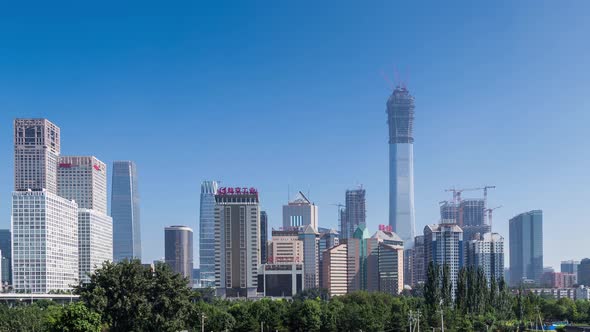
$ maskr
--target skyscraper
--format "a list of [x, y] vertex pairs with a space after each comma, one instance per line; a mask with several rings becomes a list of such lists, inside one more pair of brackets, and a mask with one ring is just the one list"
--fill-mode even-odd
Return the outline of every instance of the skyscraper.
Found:
[[327, 288], [323, 285], [324, 279], [323, 275], [324, 271], [323, 264], [324, 252], [331, 248], [336, 247], [339, 243], [339, 236], [338, 232], [334, 229], [322, 229], [320, 235], [319, 243], [318, 248], [319, 270], [320, 288]]
[[328, 291], [331, 296], [344, 295], [348, 292], [348, 252], [346, 244], [340, 244], [328, 249], [323, 253], [322, 276], [322, 287], [328, 290]]
[[358, 189], [347, 190], [345, 196], [345, 201], [344, 218], [342, 218], [341, 233], [342, 238], [345, 239], [351, 238], [354, 233], [360, 225], [366, 225], [366, 200], [365, 202], [366, 191], [362, 187]]
[[368, 241], [365, 241], [371, 237], [364, 223], [357, 227], [352, 237], [347, 239], [348, 261], [347, 271], [348, 281], [348, 290], [349, 292], [361, 290], [367, 290], [368, 285], [367, 260], [369, 252], [368, 251]]
[[319, 288], [319, 257], [318, 259], [319, 234], [311, 224], [306, 226], [300, 231], [299, 236], [303, 243], [303, 252], [304, 274], [304, 288], [306, 289]]
[[189, 284], [192, 284], [193, 260], [193, 233], [192, 229], [186, 226], [175, 226], [165, 227], [165, 261], [171, 268], [174, 272], [182, 275], [189, 280]]
[[405, 273], [404, 272], [404, 252], [403, 241], [396, 233], [386, 230], [378, 230], [368, 241], [367, 251], [369, 252], [368, 265], [368, 278], [369, 282], [368, 289], [370, 291], [376, 290], [394, 295], [400, 294], [403, 290]]
[[580, 263], [579, 261], [572, 260], [569, 260], [565, 261], [561, 261], [561, 267], [560, 272], [565, 273], [573, 274], [575, 279], [573, 283], [577, 284], [577, 281], [578, 267]]
[[578, 266], [578, 270], [577, 279], [578, 284], [583, 285], [585, 286], [590, 285], [590, 259], [588, 258], [583, 258]]
[[414, 186], [413, 157], [413, 146], [414, 98], [404, 86], [398, 86], [392, 93], [387, 102], [387, 109], [389, 132], [389, 150], [390, 180], [389, 222], [393, 229], [402, 239], [406, 248], [412, 248], [415, 234]]
[[12, 237], [12, 272], [14, 289], [18, 292], [43, 293], [58, 290], [68, 290], [78, 282], [79, 275], [78, 242], [78, 205], [74, 202], [57, 195], [57, 169], [60, 150], [60, 128], [45, 119], [15, 119], [14, 125], [15, 169], [15, 190], [12, 194], [11, 219]]
[[516, 286], [525, 280], [532, 280], [539, 284], [543, 269], [543, 216], [541, 210], [534, 210], [517, 215], [509, 220], [509, 226], [510, 273], [511, 285]]
[[415, 237], [413, 252], [412, 265], [411, 274], [412, 272], [411, 285], [412, 287], [424, 283], [426, 280], [425, 252], [424, 245], [424, 235], [420, 235]]
[[111, 216], [113, 220], [113, 251], [114, 261], [117, 262], [126, 259], [137, 259], [141, 260], [141, 244], [140, 221], [139, 198], [136, 166], [134, 162], [130, 161], [115, 161], [113, 165], [111, 207]]
[[220, 188], [215, 196], [216, 203], [215, 208], [215, 277], [218, 296], [227, 297], [253, 297], [257, 295], [258, 270], [260, 263], [260, 236], [259, 221], [260, 215], [258, 191], [254, 188]]
[[267, 258], [268, 235], [268, 216], [266, 212], [267, 211], [261, 211], [260, 214], [260, 237], [261, 259], [261, 264], [266, 264]]
[[215, 202], [215, 195], [218, 189], [218, 183], [215, 181], [203, 181], [201, 185], [200, 207], [199, 230], [199, 259], [201, 283], [202, 287], [213, 287], [215, 284]]
[[459, 270], [464, 266], [464, 255], [463, 232], [459, 226], [453, 223], [434, 224], [425, 226], [424, 231], [424, 259], [426, 268], [431, 261], [440, 266], [448, 265], [453, 289], [453, 294], [455, 293], [457, 277]]
[[15, 171], [14, 182], [15, 180], [15, 191], [41, 191], [45, 188], [48, 193], [57, 194], [57, 169], [58, 159], [60, 152], [60, 128], [46, 119], [15, 119], [14, 124]]
[[104, 262], [113, 260], [113, 243], [112, 218], [107, 215], [107, 173], [106, 165], [95, 157], [87, 156], [61, 156], [59, 160], [57, 172], [58, 195], [64, 198], [75, 201], [78, 205], [78, 232], [79, 254], [79, 277], [82, 282], [90, 282], [89, 275]]
[[310, 225], [317, 231], [318, 225], [318, 209], [316, 205], [310, 201], [308, 199], [300, 190], [297, 197], [286, 205], [283, 205], [283, 228], [292, 227], [300, 227]]
[[484, 215], [485, 203], [484, 199], [462, 199], [459, 205], [459, 211], [461, 215], [459, 222], [461, 227], [466, 226], [478, 226], [485, 225], [485, 217]]
[[499, 280], [503, 278], [504, 270], [504, 238], [497, 233], [486, 233], [484, 234], [478, 234], [472, 239], [466, 242], [466, 266], [470, 266], [482, 268], [489, 283], [492, 279]]
[[0, 265], [2, 272], [0, 275], [0, 284], [12, 285], [11, 261], [12, 257], [11, 252], [11, 233], [9, 229], [0, 229]]

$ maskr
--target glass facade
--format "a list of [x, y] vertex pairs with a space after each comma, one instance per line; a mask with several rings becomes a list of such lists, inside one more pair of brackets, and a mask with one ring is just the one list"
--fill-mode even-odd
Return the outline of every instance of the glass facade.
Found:
[[215, 181], [204, 181], [201, 185], [200, 210], [199, 235], [199, 260], [201, 275], [200, 275], [202, 287], [210, 287], [214, 286], [215, 280], [215, 226], [214, 222], [215, 212], [215, 195], [218, 189], [218, 183]]
[[114, 261], [117, 262], [126, 259], [141, 259], [141, 245], [140, 222], [139, 199], [136, 166], [132, 161], [115, 161], [113, 165], [111, 207], [111, 214], [113, 221], [113, 251]]
[[6, 229], [0, 229], [0, 259], [1, 268], [0, 281], [5, 284], [12, 285], [11, 264], [11, 234], [10, 230]]
[[414, 98], [404, 86], [398, 86], [387, 101], [387, 109], [389, 132], [389, 163], [390, 169], [389, 178], [389, 224], [402, 239], [406, 248], [412, 248], [415, 234], [414, 186], [413, 157], [413, 144]]
[[261, 234], [260, 238], [261, 244], [260, 242], [261, 254], [261, 264], [266, 264], [267, 257], [268, 235], [268, 217], [266, 211], [261, 211], [260, 214], [260, 234]]
[[543, 272], [543, 233], [542, 229], [543, 217], [541, 209], [523, 213], [509, 220], [509, 239], [510, 261], [510, 269], [511, 285], [515, 286], [520, 284], [524, 280], [532, 280], [538, 283]]
[[182, 275], [192, 283], [193, 261], [193, 231], [189, 227], [183, 226], [173, 226], [165, 228], [165, 261], [171, 268], [174, 272]]

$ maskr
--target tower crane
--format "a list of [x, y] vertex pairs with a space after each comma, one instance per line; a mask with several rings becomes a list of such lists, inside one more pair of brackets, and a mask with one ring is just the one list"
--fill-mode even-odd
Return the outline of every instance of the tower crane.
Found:
[[484, 215], [487, 211], [488, 220], [488, 224], [490, 225], [490, 233], [492, 229], [492, 213], [493, 211], [502, 207], [502, 205], [496, 207], [487, 209], [484, 208]]

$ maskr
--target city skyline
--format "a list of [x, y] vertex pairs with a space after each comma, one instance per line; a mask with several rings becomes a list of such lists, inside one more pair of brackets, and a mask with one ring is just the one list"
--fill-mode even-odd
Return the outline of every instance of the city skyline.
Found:
[[[174, 222], [198, 229], [198, 187], [204, 179], [220, 179], [223, 183], [252, 184], [260, 189], [261, 208], [268, 211], [269, 228], [279, 226], [288, 188], [301, 188], [320, 207], [319, 226], [337, 228], [337, 209], [329, 204], [341, 202], [345, 190], [361, 183], [367, 191], [367, 220], [370, 231], [388, 221], [387, 148], [383, 109], [391, 90], [380, 76], [382, 70], [395, 81], [393, 63], [398, 64], [417, 103], [415, 189], [417, 231], [438, 220], [438, 201], [449, 198], [443, 188], [491, 183], [499, 187], [489, 195], [490, 206], [503, 205], [494, 215], [494, 231], [508, 237], [508, 220], [524, 211], [543, 209], [545, 241], [545, 264], [557, 268], [562, 260], [585, 258], [577, 251], [589, 228], [581, 212], [590, 193], [585, 180], [590, 160], [583, 151], [581, 160], [568, 161], [590, 144], [584, 125], [590, 118], [584, 107], [588, 80], [582, 75], [590, 69], [584, 46], [578, 43], [587, 24], [566, 6], [513, 4], [509, 10], [485, 8], [489, 13], [477, 11], [479, 21], [458, 17], [448, 8], [439, 15], [427, 7], [420, 20], [398, 17], [359, 22], [359, 27], [344, 27], [351, 43], [335, 38], [340, 34], [329, 30], [314, 36], [308, 28], [299, 31], [292, 26], [304, 14], [299, 11], [275, 28], [296, 42], [291, 46], [276, 41], [274, 32], [264, 32], [268, 17], [245, 31], [253, 40], [249, 51], [232, 32], [214, 25], [219, 38], [235, 41], [241, 57], [221, 56], [222, 63], [205, 70], [227, 50], [212, 38], [193, 45], [189, 28], [161, 19], [170, 32], [186, 33], [179, 39], [152, 37], [139, 31], [153, 22], [141, 16], [135, 19], [138, 28], [108, 42], [126, 23], [115, 19], [114, 26], [100, 32], [95, 21], [86, 23], [91, 40], [99, 40], [97, 48], [72, 47], [68, 41], [80, 37], [73, 21], [65, 18], [63, 28], [42, 29], [48, 21], [41, 19], [21, 32], [21, 23], [8, 19], [0, 23], [4, 31], [19, 31], [7, 39], [6, 60], [0, 65], [5, 75], [0, 79], [6, 111], [0, 113], [0, 157], [11, 160], [10, 131], [14, 117], [45, 117], [63, 129], [62, 155], [77, 155], [91, 152], [111, 167], [113, 160], [134, 160], [139, 167], [142, 202], [142, 241], [155, 244], [142, 250], [146, 261], [163, 258], [162, 228]], [[0, 165], [0, 228], [9, 228], [13, 164]], [[447, 30], [449, 44], [432, 60], [433, 54], [442, 48], [440, 37], [418, 29], [426, 17]], [[253, 142], [240, 136], [253, 131], [260, 158], [242, 152]], [[358, 15], [340, 7], [328, 22], [342, 22]], [[542, 19], [552, 20], [553, 28], [536, 32], [526, 27]], [[152, 134], [171, 121], [175, 122], [176, 137]], [[198, 55], [195, 45], [207, 50], [193, 61], [182, 56], [185, 46], [190, 56]], [[360, 14], [385, 18], [385, 9], [382, 14], [365, 8]], [[561, 132], [560, 139], [544, 134], [543, 127]], [[288, 53], [298, 48], [313, 49], [309, 59], [301, 52]], [[288, 134], [288, 125], [301, 127], [300, 135]], [[142, 51], [167, 45], [153, 55], [144, 55]], [[306, 151], [306, 158], [292, 159], [295, 152]], [[39, 42], [36, 32], [56, 43]], [[325, 22], [312, 16], [311, 27]], [[268, 52], [269, 63], [256, 59]], [[61, 75], [66, 61], [74, 66]], [[119, 40], [134, 40], [130, 48]], [[41, 60], [29, 54], [49, 54]], [[408, 30], [408, 36], [398, 36], [400, 29]], [[545, 39], [555, 43], [546, 51]], [[196, 142], [180, 148], [177, 142]], [[242, 27], [247, 23], [239, 18], [235, 23]], [[237, 151], [231, 157], [219, 151]], [[405, 4], [411, 14], [418, 8]], [[33, 39], [27, 46], [18, 41]], [[139, 14], [149, 14], [149, 7]]]

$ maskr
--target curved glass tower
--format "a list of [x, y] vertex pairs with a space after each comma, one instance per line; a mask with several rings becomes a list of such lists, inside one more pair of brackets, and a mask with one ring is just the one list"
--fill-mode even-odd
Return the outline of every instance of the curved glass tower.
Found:
[[403, 240], [405, 248], [412, 248], [415, 234], [414, 186], [413, 167], [413, 144], [414, 98], [404, 86], [398, 86], [387, 101], [387, 109], [389, 132], [389, 158], [390, 169], [389, 223], [393, 229]]

